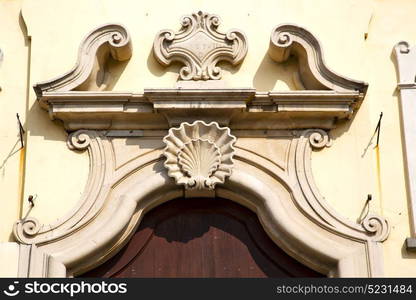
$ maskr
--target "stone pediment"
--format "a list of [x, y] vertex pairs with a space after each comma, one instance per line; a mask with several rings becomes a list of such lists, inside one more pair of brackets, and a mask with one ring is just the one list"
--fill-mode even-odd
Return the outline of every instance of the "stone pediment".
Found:
[[[176, 61], [184, 65], [179, 72], [179, 81], [176, 88], [149, 88], [140, 93], [107, 91], [100, 89], [99, 70], [104, 69], [109, 58], [121, 61], [129, 59], [132, 53], [130, 37], [126, 28], [117, 24], [106, 24], [92, 31], [81, 44], [76, 65], [71, 71], [52, 80], [36, 84], [34, 88], [42, 107], [48, 110], [51, 117], [63, 121], [67, 130], [92, 129], [138, 130], [142, 128], [166, 130], [183, 122], [192, 122], [196, 119], [228, 126], [233, 129], [269, 129], [274, 130], [304, 128], [317, 128], [330, 129], [335, 127], [338, 120], [349, 119], [359, 107], [368, 88], [366, 83], [349, 79], [337, 74], [329, 69], [324, 62], [322, 49], [317, 39], [307, 29], [291, 24], [283, 24], [276, 27], [271, 34], [269, 52], [270, 57], [278, 63], [283, 62], [292, 55], [298, 57], [299, 77], [303, 86], [302, 90], [284, 91], [257, 91], [252, 87], [232, 88], [228, 87], [220, 80], [221, 70], [216, 64], [224, 59], [234, 65], [242, 62], [247, 52], [247, 39], [241, 31], [235, 29], [225, 33], [217, 31], [221, 19], [216, 15], [199, 12], [184, 16], [181, 21], [182, 28], [177, 32], [170, 30], [163, 30], [156, 36], [153, 47], [154, 54], [159, 63], [166, 66]], [[88, 90], [87, 82], [97, 83], [98, 87]]]

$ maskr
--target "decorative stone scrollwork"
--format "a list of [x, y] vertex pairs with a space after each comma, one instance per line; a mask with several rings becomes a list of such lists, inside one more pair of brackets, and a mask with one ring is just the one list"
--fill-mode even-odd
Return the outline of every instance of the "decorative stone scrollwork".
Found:
[[325, 147], [329, 147], [332, 145], [332, 141], [326, 131], [319, 129], [313, 129], [315, 130], [311, 130], [311, 132], [309, 136], [309, 141], [313, 149], [321, 149]]
[[226, 34], [218, 32], [217, 29], [220, 23], [220, 18], [216, 15], [200, 12], [182, 17], [181, 22], [182, 28], [176, 33], [171, 30], [163, 30], [158, 33], [154, 42], [153, 49], [155, 57], [162, 66], [167, 66], [176, 61], [186, 65], [181, 68], [179, 76], [181, 80], [198, 80], [221, 79], [221, 69], [215, 65], [220, 61], [229, 61], [233, 66], [242, 62], [247, 52], [247, 44], [245, 34], [238, 30], [230, 30]]
[[[120, 61], [126, 61], [132, 56], [132, 47], [129, 33], [126, 28], [119, 24], [105, 24], [93, 30], [85, 37], [80, 46], [77, 61], [74, 67], [68, 72], [58, 77], [48, 81], [38, 83], [33, 87], [38, 98], [43, 96], [46, 92], [61, 92], [70, 91], [75, 89], [83, 84], [91, 78], [96, 63], [95, 60], [98, 59], [98, 64], [104, 69], [106, 62], [110, 56], [115, 60]], [[100, 81], [95, 78], [95, 81]]]
[[[166, 201], [184, 196], [205, 195], [227, 198], [252, 208], [257, 214], [268, 234], [289, 254], [301, 262], [328, 276], [346, 276], [351, 277], [382, 276], [380, 242], [386, 239], [389, 229], [387, 222], [381, 217], [370, 215], [361, 222], [352, 222], [338, 214], [320, 194], [314, 180], [311, 165], [312, 151], [332, 145], [327, 131], [335, 127], [335, 121], [346, 118], [363, 98], [366, 90], [366, 84], [342, 78], [326, 69], [317, 40], [307, 31], [292, 25], [276, 28], [279, 42], [271, 45], [269, 52], [274, 60], [283, 61], [291, 53], [299, 56], [300, 74], [305, 88], [313, 91], [301, 91], [256, 93], [254, 89], [146, 89], [143, 94], [127, 92], [104, 92], [101, 82], [95, 80], [109, 57], [123, 61], [131, 56], [131, 43], [127, 31], [117, 24], [103, 26], [93, 31], [81, 45], [78, 62], [74, 69], [59, 78], [35, 85], [35, 90], [40, 101], [53, 117], [63, 121], [67, 131], [79, 130], [68, 135], [68, 147], [73, 150], [87, 150], [90, 161], [90, 171], [85, 189], [77, 205], [65, 215], [50, 224], [44, 224], [29, 216], [15, 223], [14, 234], [19, 242], [34, 246], [20, 248], [31, 263], [19, 263], [19, 275], [24, 276], [76, 276], [102, 263], [119, 251], [135, 231], [143, 215], [152, 208]], [[241, 32], [231, 31], [227, 34], [217, 33], [219, 22], [218, 16], [199, 13], [183, 18], [181, 32], [163, 31], [156, 37], [154, 48], [156, 58], [165, 66], [176, 60], [183, 64], [180, 76], [183, 80], [219, 79], [221, 74], [216, 64], [223, 59], [235, 64], [242, 61], [247, 51], [246, 39]], [[229, 125], [243, 143], [234, 147], [236, 140], [228, 127], [221, 127], [216, 122], [204, 123], [201, 118]], [[162, 152], [166, 159], [162, 165], [161, 138], [172, 124], [180, 124], [179, 128], [171, 128], [163, 140], [166, 146]], [[254, 147], [245, 147], [244, 137], [259, 138]], [[270, 154], [257, 150], [256, 146], [265, 147], [267, 141], [267, 148], [276, 146], [277, 150]]]
[[397, 51], [402, 54], [406, 54], [410, 52], [410, 46], [408, 42], [404, 41], [399, 41], [401, 42], [397, 43], [395, 47], [396, 51]]
[[382, 242], [386, 240], [389, 234], [390, 228], [386, 219], [383, 217], [376, 215], [370, 214], [363, 220], [361, 224], [366, 231], [371, 234], [373, 234], [372, 240]]
[[39, 221], [35, 218], [31, 217], [27, 217], [15, 223], [13, 230], [14, 232], [14, 236], [21, 242], [26, 244], [30, 244], [33, 238], [33, 237], [37, 235], [41, 229], [42, 226]]
[[339, 234], [347, 236], [351, 239], [356, 239], [375, 242], [383, 242], [389, 236], [390, 227], [386, 219], [382, 216], [377, 215], [373, 213], [368, 214], [363, 220], [358, 223], [353, 222], [339, 214], [328, 204], [320, 193], [314, 181], [310, 160], [312, 151], [318, 149], [331, 146], [332, 142], [327, 132], [321, 129], [306, 129], [300, 133], [295, 155], [295, 172], [303, 195], [307, 195], [304, 203], [301, 197], [295, 197], [295, 200], [301, 209], [306, 212], [312, 208], [308, 215], [323, 226], [331, 226], [328, 228], [336, 228]]
[[89, 135], [88, 131], [83, 130], [79, 130], [68, 135], [67, 144], [68, 148], [71, 150], [84, 150], [90, 145], [91, 139], [90, 135]]
[[186, 123], [182, 123], [179, 128], [171, 128], [168, 135], [163, 140], [166, 145], [164, 152], [166, 159], [164, 165], [168, 170], [168, 175], [176, 180], [176, 183], [184, 185], [188, 189], [214, 189], [216, 184], [225, 182], [225, 178], [231, 175], [232, 169], [234, 164], [233, 157], [235, 150], [233, 146], [237, 139], [230, 134], [229, 128], [225, 127], [219, 127], [218, 123], [214, 122], [208, 124], [202, 121], [196, 121], [192, 124]]
[[303, 85], [306, 90], [333, 90], [339, 92], [358, 92], [363, 96], [365, 95], [368, 85], [367, 83], [350, 79], [344, 76], [341, 76], [330, 70], [325, 64], [323, 54], [322, 48], [317, 38], [305, 28], [292, 24], [282, 24], [274, 28], [271, 35], [269, 48], [268, 52], [271, 58], [277, 62], [284, 62], [292, 55], [296, 56], [299, 61], [299, 75]]

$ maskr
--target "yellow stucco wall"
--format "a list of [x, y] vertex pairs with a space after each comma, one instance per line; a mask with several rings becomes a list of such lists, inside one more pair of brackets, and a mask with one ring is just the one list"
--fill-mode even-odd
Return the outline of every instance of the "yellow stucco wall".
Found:
[[16, 218], [19, 218], [20, 210], [20, 196], [22, 188], [21, 176], [23, 172], [24, 162], [24, 155], [23, 151], [19, 150], [21, 147], [17, 122], [16, 113], [19, 113], [21, 121], [24, 125], [27, 111], [27, 55], [28, 51], [23, 33], [24, 29], [24, 24], [19, 17], [21, 6], [21, 1], [0, 1], [0, 18], [1, 22], [0, 31], [0, 47], [4, 55], [3, 62], [0, 62], [0, 177], [0, 191], [2, 191], [0, 217], [0, 241], [8, 241], [11, 237], [11, 229]]
[[[47, 113], [38, 106], [31, 86], [38, 82], [50, 79], [67, 71], [75, 64], [79, 42], [90, 30], [103, 23], [115, 22], [124, 24], [130, 31], [134, 50], [131, 60], [114, 69], [115, 84], [113, 90], [141, 92], [145, 87], [173, 87], [177, 77], [177, 65], [165, 69], [158, 65], [151, 54], [153, 40], [159, 29], [179, 27], [179, 16], [200, 10], [218, 14], [223, 20], [221, 28], [226, 29], [235, 27], [245, 32], [249, 43], [249, 51], [241, 67], [236, 73], [225, 72], [224, 78], [233, 87], [255, 87], [258, 91], [293, 89], [292, 73], [296, 65], [290, 62], [284, 65], [275, 64], [267, 55], [271, 30], [280, 23], [289, 22], [306, 27], [321, 40], [327, 65], [337, 73], [369, 83], [369, 90], [362, 106], [354, 118], [331, 132], [334, 142], [332, 147], [315, 153], [312, 160], [315, 179], [322, 194], [341, 214], [353, 220], [358, 219], [368, 194], [372, 194], [371, 209], [385, 216], [392, 226], [390, 237], [384, 244], [385, 276], [416, 276], [416, 257], [403, 250], [404, 239], [410, 235], [404, 174], [395, 68], [391, 56], [393, 46], [400, 40], [407, 40], [412, 44], [416, 43], [416, 26], [414, 17], [416, 2], [412, 0], [329, 0], [309, 1], [305, 0], [199, 1], [177, 0], [174, 4], [166, 1], [57, 0], [28, 0], [22, 1], [0, 0], [0, 47], [5, 54], [0, 69], [0, 186], [2, 193], [2, 208], [0, 212], [0, 241], [12, 241], [11, 229], [21, 210], [24, 216], [28, 211], [27, 202], [22, 209], [19, 204], [30, 195], [37, 195], [36, 204], [30, 215], [38, 218], [43, 223], [53, 222], [76, 204], [82, 192], [88, 174], [88, 157], [86, 153], [76, 153], [67, 149], [65, 133], [60, 123], [50, 121]], [[18, 111], [27, 131], [26, 160], [18, 150], [18, 132], [15, 115]], [[384, 113], [380, 143], [380, 154], [378, 163], [374, 143], [365, 151], [376, 126], [380, 112]]]

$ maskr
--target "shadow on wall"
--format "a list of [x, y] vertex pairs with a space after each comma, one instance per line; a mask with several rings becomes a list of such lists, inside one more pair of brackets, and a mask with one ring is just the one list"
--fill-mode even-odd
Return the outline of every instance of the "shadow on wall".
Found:
[[18, 153], [21, 149], [20, 137], [19, 137], [17, 133], [17, 138], [15, 143], [14, 144], [11, 148], [9, 152], [4, 159], [1, 160], [0, 171], [0, 177], [5, 177], [6, 168], [7, 162], [11, 157]]
[[155, 58], [153, 54], [153, 50], [151, 49], [147, 57], [147, 67], [150, 72], [154, 75], [158, 77], [162, 77], [164, 75], [169, 72], [174, 73], [178, 73], [180, 69], [182, 66], [179, 62], [175, 62], [170, 65], [166, 67], [162, 66]]
[[[298, 76], [298, 60], [296, 57], [292, 56], [286, 61], [282, 63], [278, 63], [272, 60], [266, 52], [253, 78], [253, 87], [258, 91], [284, 91], [279, 88], [275, 89], [276, 84], [278, 81], [282, 81], [290, 91], [304, 90], [303, 85]], [[336, 128], [331, 130], [331, 139], [335, 140], [343, 135], [344, 133], [349, 131], [350, 127], [359, 111], [355, 111], [351, 119], [347, 120], [339, 120]], [[369, 133], [371, 133], [370, 129]]]
[[295, 81], [297, 77], [297, 72], [298, 63], [296, 57], [290, 57], [286, 62], [280, 63], [274, 62], [266, 52], [254, 76], [253, 81], [253, 87], [258, 91], [272, 91], [278, 81], [284, 82], [287, 86], [289, 90], [297, 90], [297, 85]]
[[[43, 136], [45, 140], [56, 140], [65, 142], [67, 134], [61, 121], [57, 120], [51, 121], [47, 112], [40, 107], [36, 100], [35, 100], [27, 113], [28, 127], [31, 136]], [[112, 90], [122, 75], [129, 61], [121, 62], [116, 61], [110, 57], [106, 65], [97, 68], [97, 73], [91, 75], [95, 77], [94, 87], [91, 88], [92, 85], [78, 87], [74, 90], [80, 91], [93, 90]], [[51, 59], [56, 59], [59, 57], [51, 57]]]
[[[113, 90], [123, 73], [126, 67], [129, 62], [129, 60], [125, 61], [117, 61], [111, 58], [111, 55], [110, 58], [107, 62], [103, 69], [102, 69], [98, 72], [104, 73], [103, 77], [108, 77], [108, 84], [105, 89], [106, 90]], [[101, 83], [97, 82], [97, 86]], [[98, 79], [101, 76], [97, 76]]]

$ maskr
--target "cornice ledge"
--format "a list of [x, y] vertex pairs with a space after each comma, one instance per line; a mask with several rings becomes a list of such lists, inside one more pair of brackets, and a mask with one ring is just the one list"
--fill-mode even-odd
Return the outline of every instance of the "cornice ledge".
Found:
[[150, 102], [154, 103], [158, 101], [205, 101], [240, 101], [244, 103], [248, 102], [254, 98], [256, 94], [256, 90], [252, 88], [222, 88], [214, 89], [216, 88], [203, 89], [205, 88], [200, 89], [164, 88], [156, 89], [158, 88], [149, 88], [144, 90], [144, 95]]
[[412, 89], [416, 89], [416, 54], [415, 47], [410, 47], [409, 43], [405, 41], [400, 41], [394, 46], [393, 51], [393, 57], [395, 58], [397, 71], [399, 79], [397, 87], [399, 90]]
[[363, 95], [356, 91], [351, 91], [341, 92], [321, 90], [303, 90], [299, 91], [287, 91], [289, 92], [272, 91], [268, 92], [268, 96], [276, 103], [293, 102], [297, 102], [306, 104], [311, 103], [333, 104], [336, 105], [340, 103], [347, 104], [354, 108], [363, 100]]
[[[267, 114], [269, 121], [275, 124], [281, 114], [295, 118], [306, 118], [310, 121], [321, 121], [325, 119], [329, 123], [321, 128], [333, 128], [335, 120], [350, 118], [357, 104], [362, 99], [362, 95], [357, 91], [338, 92], [325, 90], [316, 90], [256, 92], [254, 88], [212, 88], [208, 89], [160, 88], [148, 88], [141, 93], [102, 91], [55, 91], [45, 92], [39, 100], [43, 107], [48, 111], [51, 118], [62, 120], [68, 130], [86, 129], [140, 129], [145, 120], [153, 123], [146, 124], [145, 128], [158, 129], [161, 125], [160, 121], [167, 117], [171, 125], [178, 125], [183, 121], [191, 122], [196, 118], [202, 118], [207, 122], [216, 121], [223, 125], [227, 125], [231, 119], [247, 118], [250, 114], [251, 119], [264, 118]], [[116, 127], [107, 128], [114, 120], [118, 120]], [[278, 129], [282, 129], [280, 124]]]
[[35, 84], [34, 89], [38, 99], [42, 98], [47, 92], [61, 92], [70, 91], [78, 87], [87, 81], [92, 74], [97, 57], [99, 65], [104, 65], [110, 56], [117, 61], [124, 61], [129, 59], [132, 54], [132, 47], [130, 37], [126, 28], [119, 24], [105, 24], [95, 29], [88, 34], [81, 43], [79, 48], [77, 61], [74, 67], [68, 72], [51, 80]]
[[133, 102], [146, 101], [142, 93], [123, 92], [105, 91], [52, 91], [50, 92], [48, 91], [43, 93], [39, 100], [44, 106], [50, 104], [61, 102], [83, 101], [83, 103], [91, 101], [99, 103], [114, 102]]
[[299, 61], [299, 73], [301, 82], [307, 90], [332, 90], [338, 92], [358, 91], [364, 97], [368, 87], [367, 83], [360, 81], [353, 80], [337, 74], [329, 69], [324, 62], [323, 53], [321, 46], [318, 40], [314, 35], [304, 28], [293, 24], [279, 24], [272, 32], [268, 53], [273, 60], [279, 63], [284, 62], [292, 55], [296, 56]]
[[398, 89], [401, 90], [412, 89], [416, 89], [416, 83], [398, 83], [397, 86]]

